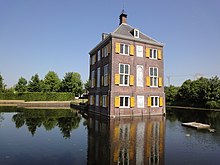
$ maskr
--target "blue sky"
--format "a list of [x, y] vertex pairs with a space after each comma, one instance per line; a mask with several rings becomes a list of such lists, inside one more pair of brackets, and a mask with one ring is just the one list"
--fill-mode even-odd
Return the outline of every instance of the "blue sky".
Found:
[[186, 0], [182, 1], [174, 0], [95, 0], [83, 0], [79, 1], [69, 0], [0, 0], [0, 72], [4, 79], [8, 87], [15, 85], [21, 75], [28, 80], [37, 72], [42, 80], [49, 70], [56, 71], [61, 79], [66, 72], [80, 72], [83, 81], [88, 80], [88, 66], [89, 62], [88, 53], [97, 43], [101, 41], [101, 34], [104, 32], [112, 32], [117, 28], [119, 21], [119, 16], [124, 5], [125, 10], [128, 15], [128, 24], [139, 29], [139, 30], [153, 38], [165, 44], [164, 51], [165, 61], [165, 84], [167, 84], [167, 76], [170, 76], [171, 84], [179, 85], [185, 80], [189, 78], [193, 79], [196, 75], [201, 74], [208, 77], [220, 74], [220, 0]]

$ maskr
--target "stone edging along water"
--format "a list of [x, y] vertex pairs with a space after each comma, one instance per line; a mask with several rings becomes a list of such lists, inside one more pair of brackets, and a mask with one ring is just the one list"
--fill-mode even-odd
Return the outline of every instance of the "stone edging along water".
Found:
[[46, 108], [44, 107], [53, 108], [51, 107], [58, 108], [70, 108], [70, 105], [71, 101], [34, 101], [26, 102], [23, 100], [0, 100], [0, 106], [15, 106], [25, 108]]
[[167, 108], [171, 108], [180, 109], [192, 110], [196, 110], [207, 111], [219, 111], [220, 113], [220, 109], [214, 109], [202, 108], [190, 107], [176, 106], [170, 106], [166, 105]]

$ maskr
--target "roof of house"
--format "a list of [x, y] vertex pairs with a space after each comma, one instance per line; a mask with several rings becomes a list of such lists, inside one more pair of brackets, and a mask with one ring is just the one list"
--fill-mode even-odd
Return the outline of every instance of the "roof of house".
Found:
[[90, 51], [91, 54], [94, 50], [95, 50], [107, 40], [108, 40], [109, 37], [114, 37], [123, 39], [132, 40], [136, 41], [150, 44], [160, 46], [164, 46], [164, 44], [160, 42], [159, 42], [143, 33], [139, 30], [139, 38], [135, 38], [133, 33], [134, 29], [136, 29], [125, 23], [123, 23], [119, 25], [114, 32], [111, 32], [108, 36], [107, 34], [104, 40], [103, 40]]

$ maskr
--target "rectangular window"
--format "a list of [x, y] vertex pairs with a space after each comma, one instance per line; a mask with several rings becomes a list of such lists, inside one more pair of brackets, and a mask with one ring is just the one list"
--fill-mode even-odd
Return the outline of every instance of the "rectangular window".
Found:
[[92, 65], [95, 64], [96, 60], [96, 55], [95, 53], [92, 57]]
[[139, 30], [138, 29], [134, 29], [134, 36], [135, 38], [139, 38]]
[[137, 44], [136, 49], [136, 56], [139, 57], [143, 57], [143, 46], [138, 46]]
[[90, 105], [93, 105], [93, 95], [90, 95]]
[[99, 95], [96, 95], [96, 106], [99, 106]]
[[136, 75], [137, 80], [136, 80], [138, 88], [139, 87], [143, 87], [144, 79], [143, 81], [143, 76], [144, 72], [143, 65], [137, 65], [136, 68], [136, 73], [137, 77]]
[[100, 87], [100, 68], [101, 67], [97, 68], [97, 87]]
[[144, 96], [137, 96], [137, 108], [144, 108]]
[[98, 55], [97, 60], [98, 61], [100, 61], [101, 57], [101, 53], [100, 52], [102, 51], [98, 50], [97, 57]]
[[157, 59], [157, 49], [150, 49], [150, 59]]
[[120, 107], [118, 108], [130, 108], [130, 96], [120, 96]]
[[108, 55], [107, 47], [106, 45], [103, 49], [103, 57], [107, 57]]
[[150, 86], [153, 87], [158, 87], [158, 68], [156, 67], [151, 67], [149, 68], [150, 82]]
[[108, 84], [108, 66], [110, 65], [106, 64], [104, 67], [104, 86], [107, 86]]
[[95, 71], [94, 69], [91, 73], [91, 87], [94, 88], [95, 84]]
[[151, 102], [151, 107], [159, 107], [159, 96], [151, 96], [151, 100], [150, 98]]
[[102, 107], [107, 107], [107, 95], [103, 95], [102, 98]]
[[129, 55], [129, 45], [127, 44], [122, 44], [121, 42], [120, 47], [120, 54]]
[[129, 81], [130, 69], [130, 65], [128, 64], [119, 64], [119, 68], [120, 80], [120, 85], [128, 86], [129, 85]]

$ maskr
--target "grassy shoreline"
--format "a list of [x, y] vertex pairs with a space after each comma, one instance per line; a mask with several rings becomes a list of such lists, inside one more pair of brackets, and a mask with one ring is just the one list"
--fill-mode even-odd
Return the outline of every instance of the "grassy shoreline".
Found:
[[192, 107], [178, 106], [172, 106], [168, 105], [165, 107], [170, 108], [182, 109], [191, 110], [195, 110], [208, 111], [219, 111], [220, 113], [220, 109], [216, 109], [202, 108]]

